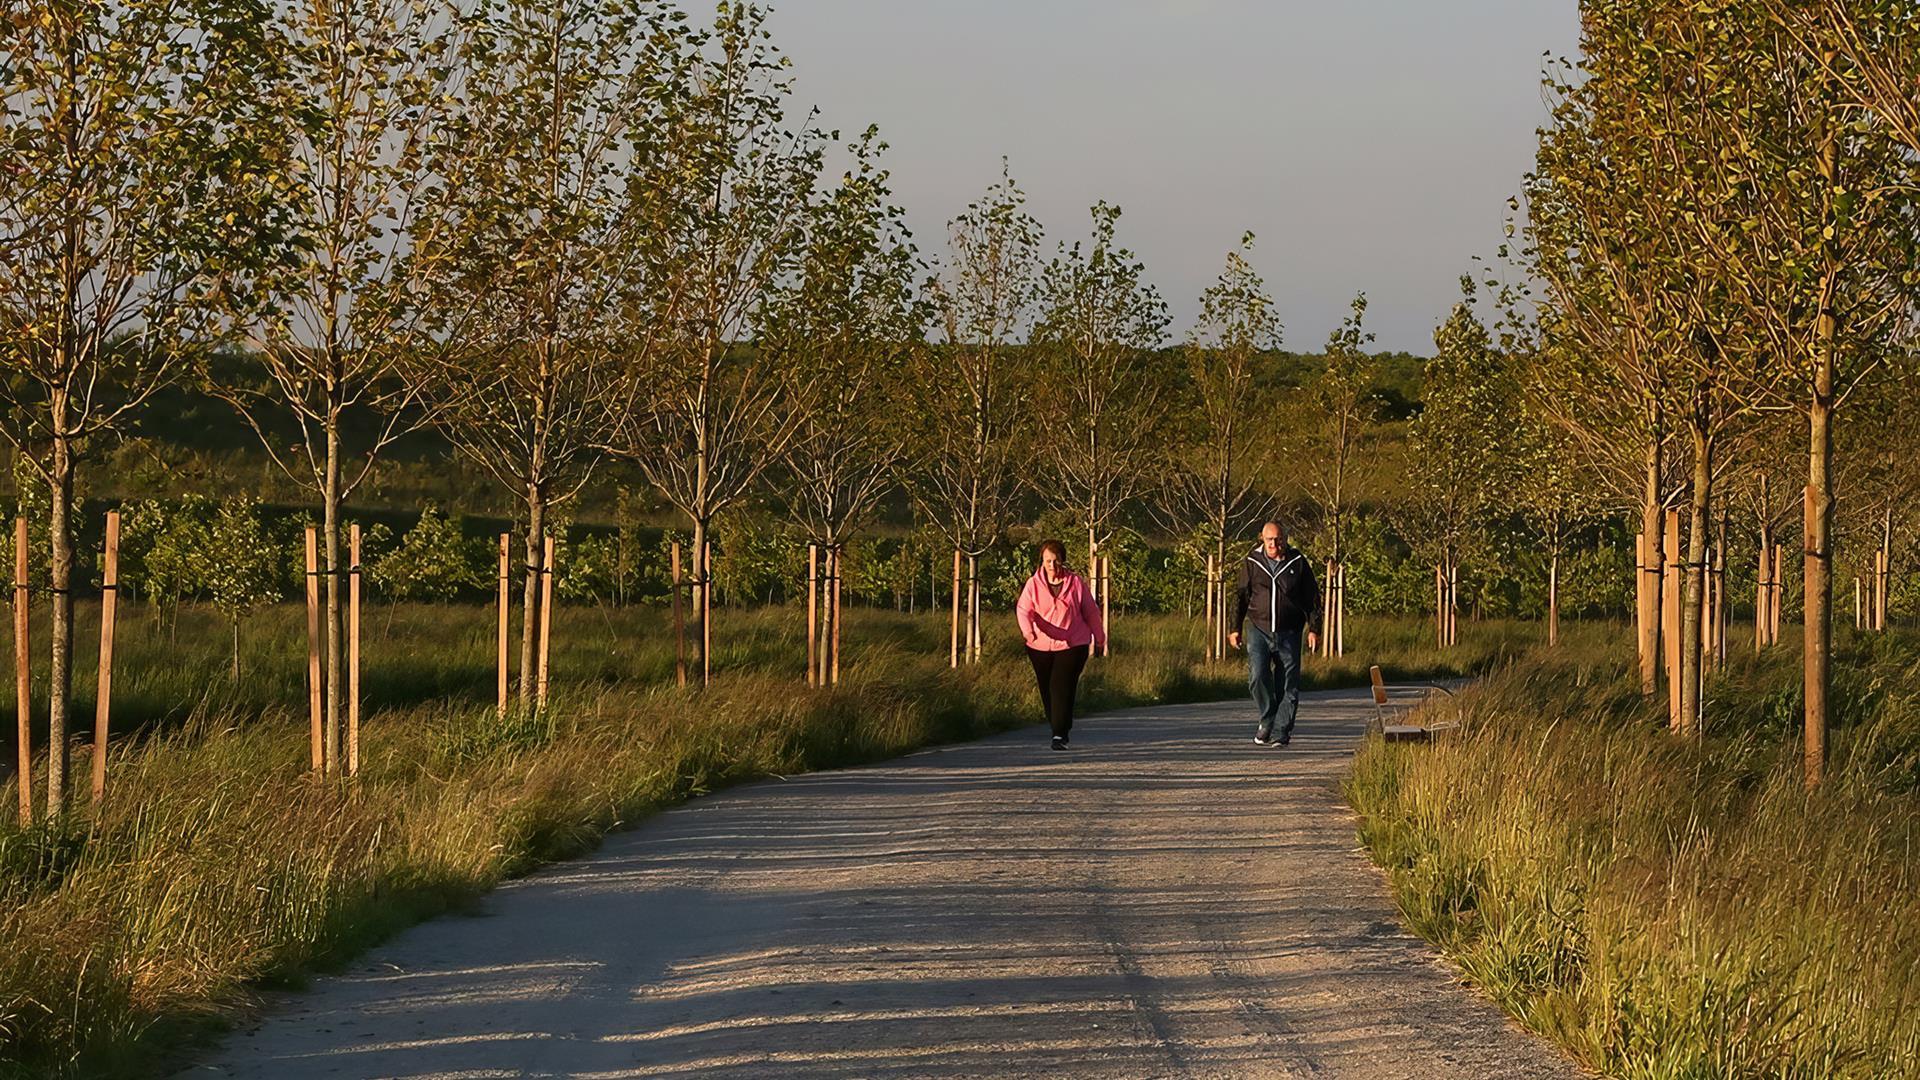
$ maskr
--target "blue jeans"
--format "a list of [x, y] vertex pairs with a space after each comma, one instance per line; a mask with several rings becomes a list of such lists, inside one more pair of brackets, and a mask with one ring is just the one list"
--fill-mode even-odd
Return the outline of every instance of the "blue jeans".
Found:
[[1249, 686], [1259, 714], [1259, 732], [1273, 733], [1277, 720], [1280, 737], [1289, 737], [1294, 727], [1298, 708], [1302, 634], [1300, 630], [1281, 630], [1270, 632], [1249, 623], [1246, 639], [1249, 662]]

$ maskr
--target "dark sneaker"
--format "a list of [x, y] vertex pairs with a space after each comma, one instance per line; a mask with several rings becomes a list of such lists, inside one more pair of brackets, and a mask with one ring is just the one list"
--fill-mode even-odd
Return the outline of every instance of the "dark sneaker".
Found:
[[1284, 747], [1290, 744], [1291, 740], [1291, 733], [1283, 733], [1278, 740], [1278, 745]]
[[1253, 741], [1258, 745], [1263, 746], [1268, 746], [1273, 744], [1273, 740], [1270, 732], [1264, 729], [1257, 731]]
[[1052, 738], [1051, 745], [1052, 750], [1059, 751], [1065, 751], [1068, 747], [1066, 738], [1056, 736]]

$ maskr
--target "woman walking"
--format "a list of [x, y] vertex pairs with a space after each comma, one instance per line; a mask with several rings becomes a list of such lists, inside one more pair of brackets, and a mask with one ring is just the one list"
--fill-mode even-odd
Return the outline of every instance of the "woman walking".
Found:
[[1083, 578], [1066, 567], [1064, 544], [1051, 538], [1040, 545], [1040, 565], [1021, 591], [1015, 612], [1036, 676], [1043, 707], [1052, 730], [1052, 750], [1067, 750], [1078, 681], [1093, 645], [1105, 646], [1105, 629], [1098, 606]]

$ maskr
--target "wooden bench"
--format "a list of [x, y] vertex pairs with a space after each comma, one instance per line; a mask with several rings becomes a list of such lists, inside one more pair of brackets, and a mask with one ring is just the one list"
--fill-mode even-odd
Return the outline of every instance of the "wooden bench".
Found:
[[1451, 691], [1441, 686], [1426, 683], [1416, 688], [1425, 692], [1415, 701], [1391, 702], [1380, 666], [1372, 665], [1369, 670], [1376, 716], [1369, 726], [1389, 742], [1410, 742], [1427, 741], [1434, 733], [1458, 727], [1454, 722], [1426, 725], [1403, 723], [1390, 723], [1394, 719], [1405, 719], [1407, 715], [1427, 702], [1435, 692], [1451, 696]]

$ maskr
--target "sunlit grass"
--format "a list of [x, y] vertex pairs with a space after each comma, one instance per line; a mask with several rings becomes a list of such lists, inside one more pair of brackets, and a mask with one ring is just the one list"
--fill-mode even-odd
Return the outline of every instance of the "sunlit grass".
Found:
[[1666, 734], [1662, 704], [1644, 704], [1627, 677], [1631, 641], [1582, 633], [1565, 648], [1513, 666], [1442, 706], [1466, 724], [1460, 734], [1428, 746], [1370, 745], [1361, 753], [1349, 792], [1365, 819], [1363, 837], [1391, 877], [1408, 920], [1524, 1022], [1558, 1040], [1610, 1077], [1920, 1077], [1920, 782], [1920, 641], [1843, 635], [1836, 680], [1840, 714], [1832, 782], [1811, 794], [1800, 780], [1798, 650], [1779, 647], [1760, 659], [1736, 647], [1731, 671], [1710, 690], [1712, 735], [1696, 745]]

